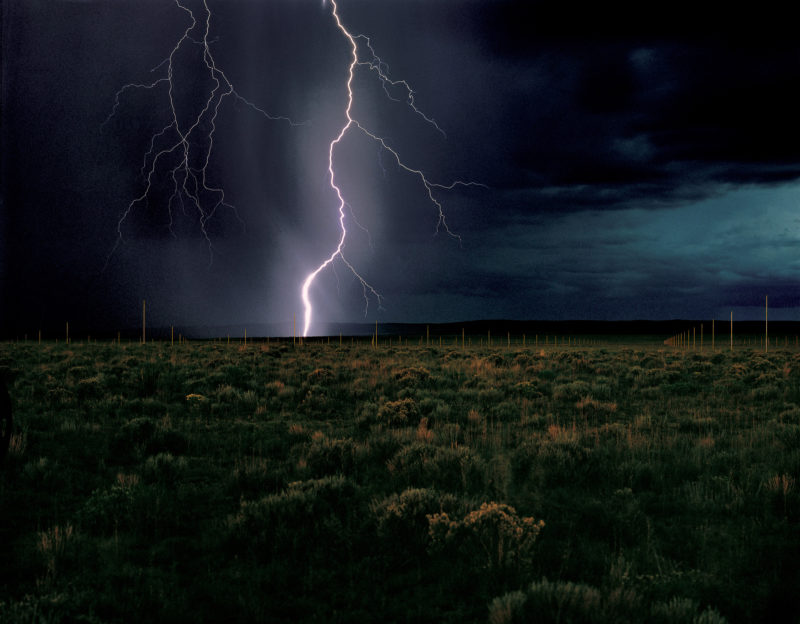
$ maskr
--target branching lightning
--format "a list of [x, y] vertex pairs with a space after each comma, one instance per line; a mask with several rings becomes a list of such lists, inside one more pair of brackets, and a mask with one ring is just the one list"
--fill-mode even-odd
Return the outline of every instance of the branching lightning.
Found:
[[[385, 139], [371, 131], [360, 121], [351, 115], [354, 101], [353, 82], [357, 68], [365, 68], [377, 76], [387, 97], [397, 102], [391, 92], [399, 90], [405, 94], [405, 102], [415, 113], [444, 136], [444, 132], [434, 119], [424, 114], [417, 106], [412, 87], [404, 80], [392, 80], [388, 74], [388, 67], [375, 52], [370, 39], [364, 35], [352, 35], [341, 21], [336, 0], [330, 0], [333, 17], [337, 27], [349, 43], [351, 50], [351, 60], [349, 64], [346, 84], [347, 94], [347, 103], [344, 111], [345, 123], [329, 145], [328, 154], [328, 172], [330, 186], [338, 198], [338, 219], [340, 231], [338, 242], [331, 254], [312, 272], [306, 277], [302, 285], [301, 294], [304, 307], [304, 323], [303, 336], [307, 335], [312, 322], [313, 311], [309, 291], [316, 277], [337, 259], [343, 263], [361, 284], [365, 301], [365, 312], [369, 305], [370, 296], [374, 296], [380, 306], [382, 297], [379, 292], [365, 280], [346, 258], [344, 252], [347, 233], [345, 209], [348, 205], [340, 188], [337, 184], [334, 162], [334, 153], [338, 145], [351, 130], [356, 129], [374, 141], [393, 158], [399, 167], [417, 177], [425, 189], [429, 200], [438, 211], [437, 233], [442, 229], [450, 236], [460, 241], [460, 237], [449, 228], [442, 205], [434, 191], [451, 190], [458, 186], [485, 186], [478, 183], [458, 180], [446, 185], [433, 182], [420, 170], [406, 164]], [[359, 41], [367, 52], [359, 55]], [[323, 7], [328, 3], [323, 0]]]
[[[208, 245], [210, 262], [213, 258], [213, 248], [207, 225], [221, 207], [230, 209], [239, 221], [243, 223], [236, 209], [227, 199], [223, 188], [215, 185], [209, 180], [208, 171], [213, 152], [217, 118], [225, 100], [230, 99], [240, 102], [266, 119], [296, 125], [289, 117], [272, 115], [239, 94], [225, 73], [216, 63], [211, 47], [214, 41], [209, 39], [212, 15], [206, 0], [202, 0], [203, 17], [199, 21], [194, 11], [180, 0], [174, 0], [175, 5], [187, 14], [189, 23], [167, 57], [150, 71], [155, 74], [161, 72], [161, 76], [150, 82], [125, 84], [116, 92], [112, 109], [103, 126], [113, 118], [121, 104], [121, 97], [131, 90], [166, 90], [166, 101], [169, 112], [167, 123], [151, 136], [148, 149], [144, 156], [141, 171], [144, 187], [142, 193], [130, 201], [117, 222], [117, 240], [106, 261], [106, 266], [123, 239], [122, 226], [136, 207], [149, 201], [157, 177], [163, 175], [172, 189], [167, 205], [169, 231], [173, 234], [174, 210], [178, 205], [185, 214], [187, 203], [196, 214], [201, 232]], [[200, 96], [202, 107], [197, 114], [186, 115], [176, 103], [176, 82], [174, 74], [177, 57], [183, 47], [192, 45], [200, 46], [202, 55], [202, 69], [209, 79]]]

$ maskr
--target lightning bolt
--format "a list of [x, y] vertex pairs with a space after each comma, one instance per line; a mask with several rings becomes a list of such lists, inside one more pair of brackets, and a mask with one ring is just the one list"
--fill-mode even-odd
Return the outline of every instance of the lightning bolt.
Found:
[[[116, 92], [111, 112], [101, 127], [109, 123], [121, 105], [121, 98], [130, 91], [141, 90], [150, 91], [165, 90], [168, 113], [167, 123], [151, 136], [148, 149], [144, 155], [141, 173], [144, 188], [140, 195], [130, 201], [117, 222], [117, 239], [106, 261], [105, 267], [123, 240], [122, 226], [137, 207], [148, 202], [158, 177], [163, 176], [172, 189], [167, 205], [169, 231], [174, 235], [173, 227], [175, 206], [179, 206], [185, 215], [187, 203], [196, 214], [201, 232], [208, 245], [209, 261], [213, 261], [213, 247], [207, 225], [221, 207], [230, 209], [238, 220], [244, 224], [235, 207], [227, 199], [223, 188], [209, 181], [208, 170], [213, 154], [217, 119], [223, 103], [229, 99], [240, 103], [268, 120], [285, 122], [293, 126], [297, 124], [287, 117], [272, 115], [239, 94], [226, 74], [216, 63], [211, 46], [215, 42], [209, 39], [212, 14], [206, 0], [202, 0], [202, 16], [199, 20], [194, 11], [180, 0], [174, 0], [175, 5], [185, 13], [189, 23], [167, 57], [149, 72], [156, 74], [161, 71], [161, 76], [149, 82], [125, 84]], [[184, 47], [195, 45], [201, 49], [202, 69], [208, 79], [204, 86], [197, 81], [196, 89], [206, 88], [200, 95], [201, 108], [196, 114], [182, 115], [176, 102], [176, 88], [175, 71], [178, 57]]]
[[[417, 106], [412, 87], [404, 80], [392, 80], [388, 73], [388, 67], [375, 52], [370, 38], [364, 35], [353, 35], [344, 25], [340, 17], [336, 0], [330, 0], [335, 25], [350, 44], [351, 54], [346, 84], [347, 102], [344, 113], [345, 121], [339, 132], [329, 145], [328, 154], [328, 174], [330, 186], [338, 199], [338, 220], [340, 232], [337, 245], [327, 258], [305, 278], [301, 290], [301, 296], [304, 307], [304, 323], [303, 336], [307, 335], [312, 322], [313, 309], [309, 292], [314, 281], [319, 274], [338, 259], [346, 266], [361, 285], [365, 301], [365, 315], [368, 309], [370, 295], [374, 296], [380, 306], [383, 297], [359, 273], [347, 259], [344, 254], [347, 233], [345, 209], [348, 205], [340, 188], [337, 184], [334, 163], [334, 153], [337, 146], [351, 130], [357, 130], [377, 143], [397, 164], [400, 168], [417, 177], [427, 193], [427, 197], [438, 213], [436, 233], [443, 229], [449, 236], [461, 242], [461, 238], [449, 228], [441, 202], [437, 199], [435, 191], [451, 190], [458, 186], [486, 186], [479, 183], [459, 180], [446, 184], [432, 182], [422, 171], [406, 164], [385, 139], [371, 131], [352, 115], [354, 99], [353, 80], [357, 68], [364, 68], [375, 74], [388, 98], [394, 101], [399, 100], [391, 94], [398, 91], [405, 94], [405, 102], [415, 113], [445, 137], [444, 132], [434, 119], [424, 114]], [[363, 43], [366, 53], [359, 55], [359, 42]], [[327, 6], [327, 0], [323, 0], [323, 6]]]

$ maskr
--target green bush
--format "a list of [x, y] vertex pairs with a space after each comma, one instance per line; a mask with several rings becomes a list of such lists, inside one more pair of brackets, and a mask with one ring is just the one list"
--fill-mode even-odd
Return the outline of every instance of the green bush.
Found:
[[489, 604], [489, 615], [488, 620], [489, 624], [523, 624], [529, 621], [525, 615], [525, 604], [528, 598], [525, 592], [517, 590], [492, 599], [494, 600]]
[[503, 575], [512, 571], [518, 572], [521, 566], [530, 562], [533, 552], [534, 543], [544, 525], [542, 520], [537, 521], [530, 517], [519, 517], [515, 509], [507, 504], [494, 502], [482, 503], [479, 509], [470, 512], [461, 519], [453, 518], [446, 512], [435, 513], [428, 516], [429, 532], [434, 549], [454, 550], [459, 553], [476, 568], [487, 570], [490, 574]]
[[109, 446], [109, 450], [112, 460], [120, 464], [129, 464], [137, 462], [147, 456], [163, 452], [177, 455], [184, 454], [188, 449], [188, 439], [184, 433], [170, 429], [162, 429], [150, 418], [142, 417], [132, 419], [123, 425], [112, 437]]
[[116, 484], [108, 488], [95, 490], [84, 504], [78, 515], [81, 528], [89, 534], [107, 536], [118, 532], [132, 530], [135, 519], [133, 515], [134, 505], [134, 487]]
[[474, 493], [480, 491], [484, 484], [485, 469], [481, 460], [467, 446], [449, 447], [437, 447], [429, 444], [416, 442], [400, 448], [387, 464], [391, 475], [402, 487], [434, 487], [445, 491]]
[[408, 551], [416, 553], [424, 552], [430, 542], [428, 516], [443, 512], [454, 512], [457, 506], [456, 496], [441, 493], [431, 488], [408, 488], [399, 494], [395, 493], [386, 498], [371, 505], [371, 510], [375, 518], [378, 536], [394, 551], [399, 548], [401, 553]]
[[46, 457], [39, 457], [38, 459], [27, 462], [22, 469], [22, 475], [25, 481], [37, 492], [56, 492], [67, 486], [67, 477], [62, 466], [57, 462], [51, 460]]
[[646, 603], [637, 593], [630, 589], [614, 588], [605, 592], [586, 584], [560, 581], [554, 582], [544, 579], [533, 583], [524, 591], [511, 592], [494, 599], [489, 606], [489, 623], [494, 624], [522, 624], [528, 622], [547, 624], [613, 624], [646, 622], [656, 624], [723, 624], [727, 621], [712, 608], [699, 612], [698, 602], [676, 597], [667, 602]]
[[413, 367], [403, 368], [394, 372], [394, 379], [402, 386], [409, 387], [418, 386], [429, 380], [430, 376], [430, 371], [423, 367], [419, 366]]
[[503, 401], [491, 408], [490, 412], [492, 419], [502, 422], [518, 422], [520, 419], [520, 408], [518, 404], [512, 401]]
[[320, 435], [313, 438], [305, 453], [304, 461], [312, 477], [319, 478], [330, 475], [341, 474], [350, 474], [354, 471], [356, 464], [356, 444], [350, 439], [333, 439]]
[[156, 423], [148, 418], [135, 418], [122, 426], [111, 439], [109, 451], [112, 458], [122, 464], [131, 463], [138, 460], [142, 455], [146, 454], [156, 434]]
[[378, 421], [393, 427], [415, 426], [419, 420], [419, 412], [416, 402], [411, 398], [403, 398], [398, 400], [385, 403], [378, 409], [377, 416]]
[[180, 457], [176, 458], [170, 453], [160, 453], [156, 455], [148, 457], [142, 469], [142, 478], [145, 483], [159, 485], [174, 489], [186, 471], [186, 462], [184, 458]]
[[579, 380], [564, 384], [556, 385], [553, 390], [552, 396], [553, 400], [566, 403], [572, 403], [576, 402], [582, 398], [590, 395], [592, 389], [589, 383]]
[[228, 478], [226, 488], [234, 500], [251, 499], [263, 496], [267, 493], [274, 493], [285, 489], [288, 483], [289, 475], [289, 470], [282, 462], [269, 459], [248, 460], [234, 467], [231, 471]]
[[[227, 531], [229, 542], [235, 551], [241, 554], [251, 554], [261, 560], [271, 560], [274, 556], [311, 557], [334, 557], [340, 555], [354, 535], [363, 519], [357, 486], [351, 481], [340, 476], [291, 483], [283, 493], [271, 494], [254, 501], [242, 501], [236, 514], [229, 519]], [[324, 550], [318, 547], [324, 543]]]

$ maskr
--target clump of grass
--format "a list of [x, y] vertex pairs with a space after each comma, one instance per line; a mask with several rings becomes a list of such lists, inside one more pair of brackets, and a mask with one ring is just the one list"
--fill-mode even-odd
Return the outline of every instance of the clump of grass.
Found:
[[69, 550], [76, 538], [76, 533], [71, 523], [64, 526], [56, 525], [44, 531], [40, 531], [38, 535], [37, 549], [44, 562], [48, 580], [53, 581], [58, 575], [59, 569]]
[[587, 415], [604, 415], [613, 414], [617, 409], [617, 403], [613, 402], [607, 402], [599, 401], [590, 396], [585, 396], [578, 401], [575, 405], [576, 409]]
[[27, 432], [24, 430], [16, 430], [11, 433], [9, 440], [5, 461], [14, 463], [21, 461], [25, 454], [27, 447]]
[[429, 443], [433, 442], [434, 438], [434, 433], [428, 426], [428, 418], [423, 416], [420, 421], [416, 431], [416, 441], [423, 443]]

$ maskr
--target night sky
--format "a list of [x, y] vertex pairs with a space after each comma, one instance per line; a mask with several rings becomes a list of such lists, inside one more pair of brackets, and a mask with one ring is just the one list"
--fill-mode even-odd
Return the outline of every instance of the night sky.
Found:
[[[360, 284], [341, 261], [319, 275], [310, 292], [316, 309], [312, 333], [336, 332], [337, 322], [449, 322], [474, 319], [660, 319], [763, 318], [764, 295], [770, 295], [770, 319], [800, 320], [800, 45], [787, 5], [758, 3], [739, 10], [729, 3], [627, 3], [448, 0], [339, 0], [340, 17], [351, 33], [368, 35], [390, 76], [413, 86], [417, 107], [442, 128], [445, 137], [398, 98], [388, 99], [374, 73], [362, 65], [354, 77], [354, 116], [435, 183], [470, 180], [486, 185], [437, 192], [455, 239], [437, 227], [437, 211], [417, 178], [402, 170], [377, 143], [356, 130], [347, 134], [335, 151], [336, 175], [348, 204], [347, 260], [384, 298], [366, 307]], [[146, 298], [149, 324], [181, 327], [290, 325], [304, 314], [299, 290], [304, 277], [331, 253], [338, 239], [337, 204], [327, 173], [328, 145], [344, 124], [350, 46], [333, 21], [332, 7], [317, 0], [211, 0], [210, 51], [239, 94], [268, 113], [294, 121], [270, 120], [231, 96], [220, 107], [206, 178], [239, 212], [220, 206], [202, 231], [196, 209], [173, 202], [170, 230], [169, 167], [163, 167], [147, 201], [135, 205], [116, 233], [121, 214], [145, 189], [141, 171], [152, 136], [169, 122], [167, 87], [125, 90], [114, 110], [115, 94], [125, 83], [149, 83], [166, 75], [165, 60], [190, 24], [188, 14], [170, 0], [4, 0], [2, 18], [2, 210], [0, 221], [0, 321], [6, 336], [61, 326], [67, 321], [86, 332], [136, 327]], [[187, 119], [202, 107], [209, 85], [200, 43], [189, 42], [176, 57], [173, 79], [176, 108]], [[203, 20], [202, 1], [184, 1]]]

